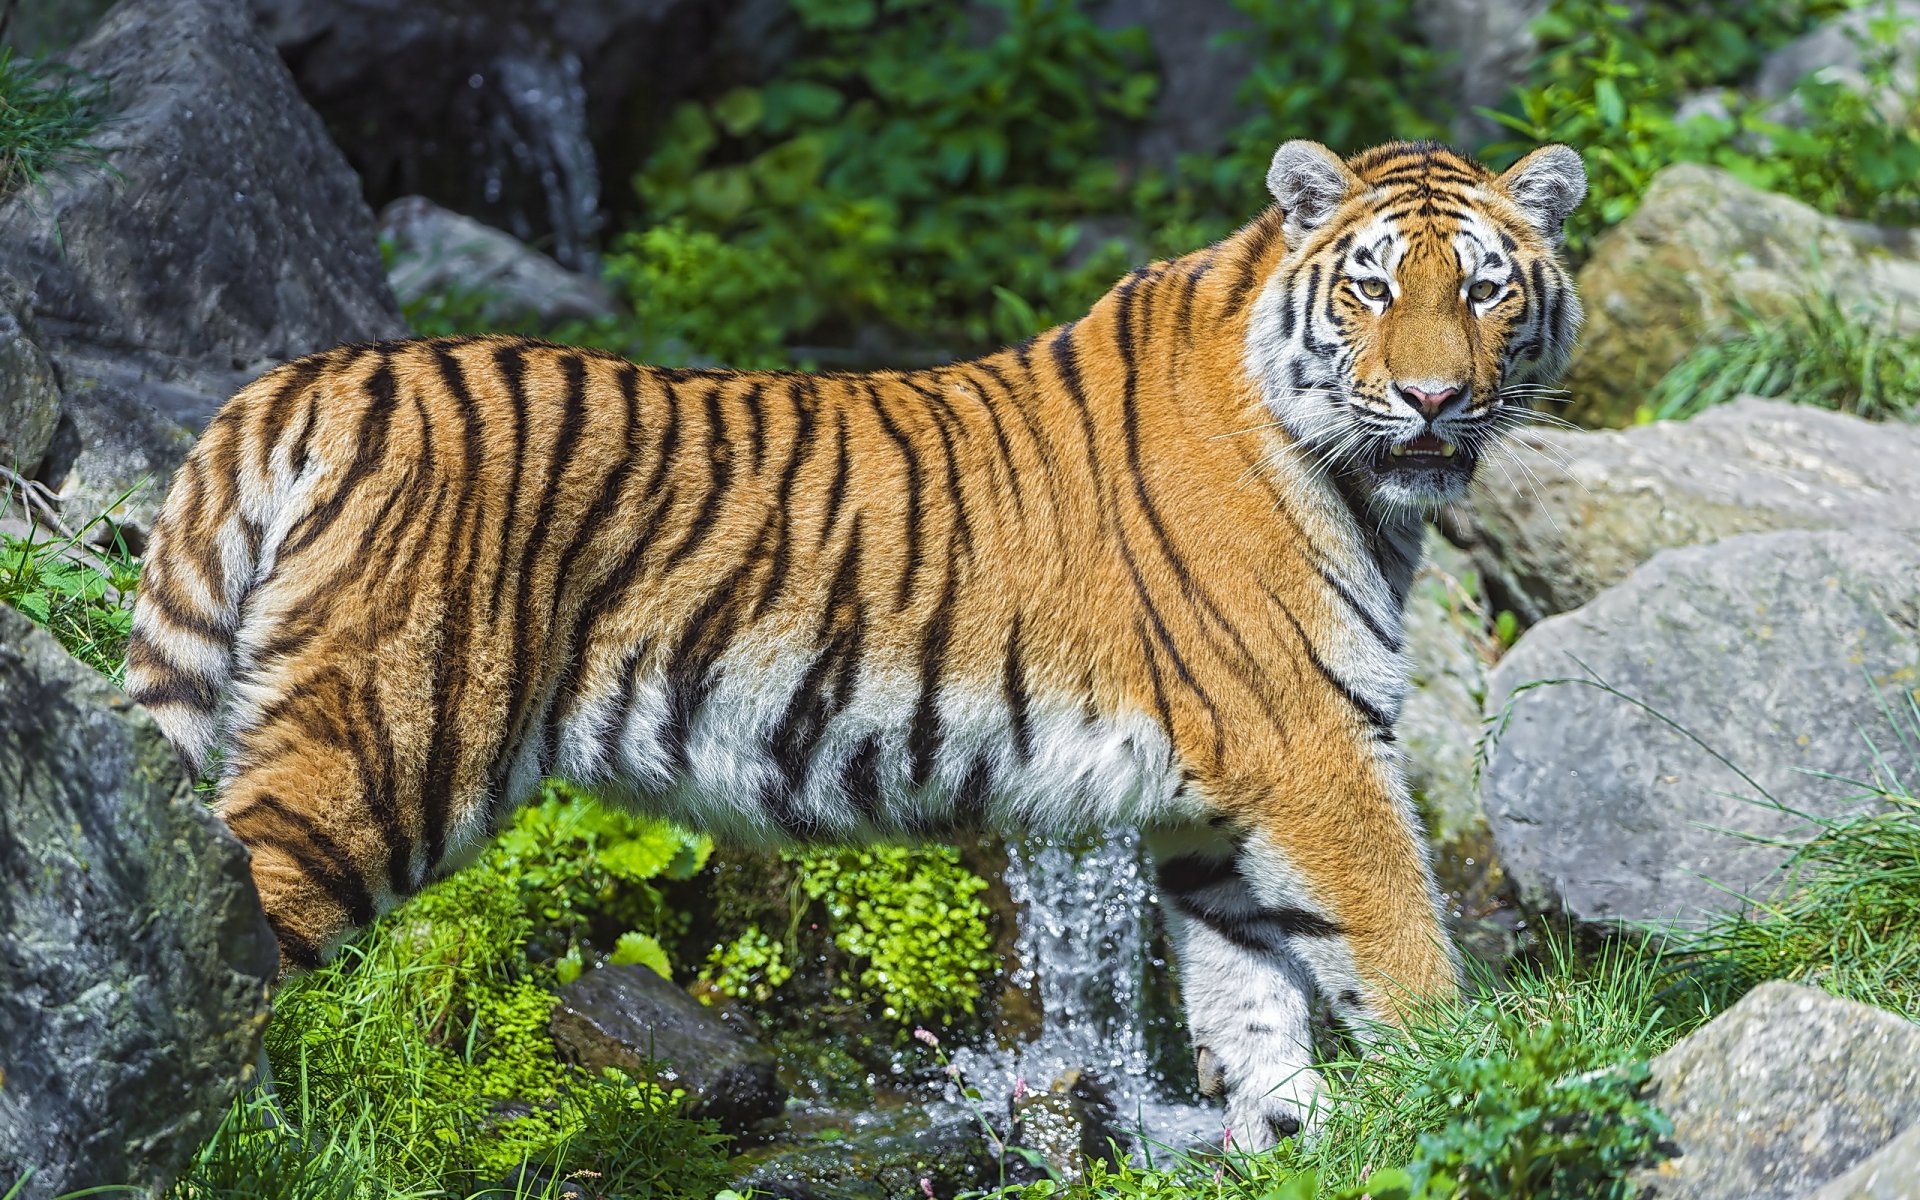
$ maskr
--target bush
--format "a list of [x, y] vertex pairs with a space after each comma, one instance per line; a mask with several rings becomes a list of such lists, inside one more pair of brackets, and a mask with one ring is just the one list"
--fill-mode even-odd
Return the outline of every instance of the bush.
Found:
[[140, 568], [117, 535], [112, 547], [96, 551], [83, 546], [78, 537], [41, 537], [31, 533], [26, 538], [0, 533], [0, 602], [11, 604], [35, 623], [50, 631], [68, 651], [117, 683], [121, 676], [127, 643], [131, 630], [131, 603]]

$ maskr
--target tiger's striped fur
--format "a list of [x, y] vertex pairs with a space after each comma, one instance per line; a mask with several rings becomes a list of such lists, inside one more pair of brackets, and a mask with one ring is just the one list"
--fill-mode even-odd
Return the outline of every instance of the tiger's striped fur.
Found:
[[[1560, 223], [1585, 189], [1577, 155], [1549, 146], [1500, 177], [1437, 145], [1388, 145], [1344, 162], [1312, 142], [1283, 145], [1268, 180], [1279, 204], [1217, 246], [1133, 271], [1081, 319], [979, 360], [921, 371], [823, 375], [660, 369], [517, 337], [473, 337], [342, 347], [279, 367], [233, 397], [190, 453], [152, 533], [127, 682], [196, 771], [219, 759], [219, 811], [243, 842], [288, 968], [313, 967], [342, 937], [474, 854], [550, 773], [697, 828], [747, 840], [930, 838], [981, 824], [1052, 833], [1133, 822], [1146, 829], [1173, 921], [1203, 1085], [1226, 1092], [1236, 1140], [1257, 1147], [1299, 1127], [1319, 1089], [1307, 1051], [1310, 986], [1348, 1021], [1395, 1023], [1419, 1000], [1453, 993], [1457, 971], [1391, 735], [1407, 680], [1400, 617], [1426, 508], [1456, 492], [1513, 409], [1509, 387], [1559, 369], [1579, 316], [1557, 249]], [[1441, 438], [1456, 452], [1395, 456]]]

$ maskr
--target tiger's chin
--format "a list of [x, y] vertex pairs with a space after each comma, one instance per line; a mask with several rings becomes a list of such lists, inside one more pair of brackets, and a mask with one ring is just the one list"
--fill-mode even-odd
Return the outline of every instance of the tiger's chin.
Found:
[[1466, 446], [1449, 442], [1429, 433], [1402, 444], [1381, 444], [1360, 466], [1374, 505], [1389, 509], [1433, 509], [1464, 496], [1477, 464], [1477, 454]]

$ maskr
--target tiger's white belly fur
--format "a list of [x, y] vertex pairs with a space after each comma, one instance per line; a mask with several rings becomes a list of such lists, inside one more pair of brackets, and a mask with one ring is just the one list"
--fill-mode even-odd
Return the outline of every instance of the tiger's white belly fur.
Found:
[[[977, 687], [950, 685], [936, 698], [938, 743], [924, 781], [913, 780], [912, 715], [919, 682], [910, 674], [867, 667], [850, 683], [845, 702], [805, 743], [797, 771], [774, 752], [779, 730], [811, 664], [811, 656], [789, 652], [755, 663], [730, 655], [687, 720], [680, 754], [672, 750], [670, 680], [657, 671], [590, 690], [560, 723], [557, 747], [530, 744], [517, 760], [508, 791], [517, 799], [537, 788], [541, 766], [653, 815], [740, 842], [847, 841], [937, 835], [965, 824], [1063, 837], [1120, 824], [1151, 826], [1203, 819], [1207, 809], [1182, 786], [1168, 736], [1147, 713], [1099, 714], [1061, 697], [1031, 696], [1019, 733], [1005, 696]], [[856, 802], [850, 778], [871, 780], [868, 802]], [[970, 794], [978, 799], [974, 811], [960, 812]]]

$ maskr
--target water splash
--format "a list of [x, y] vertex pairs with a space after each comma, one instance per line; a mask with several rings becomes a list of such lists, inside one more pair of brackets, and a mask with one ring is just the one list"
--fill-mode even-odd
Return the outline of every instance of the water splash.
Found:
[[1074, 1070], [1098, 1078], [1108, 1090], [1121, 1129], [1154, 1146], [1185, 1147], [1219, 1139], [1220, 1112], [1179, 1100], [1155, 1061], [1153, 1005], [1170, 986], [1170, 965], [1154, 955], [1151, 878], [1136, 830], [1114, 828], [1084, 847], [1009, 843], [1005, 882], [1021, 913], [1013, 984], [1038, 997], [1043, 1014], [1036, 1036], [1008, 1051], [991, 1047], [963, 1050], [953, 1056], [969, 1083], [980, 1090], [989, 1110], [1004, 1112], [1017, 1079], [1041, 1091]]

